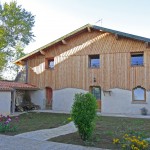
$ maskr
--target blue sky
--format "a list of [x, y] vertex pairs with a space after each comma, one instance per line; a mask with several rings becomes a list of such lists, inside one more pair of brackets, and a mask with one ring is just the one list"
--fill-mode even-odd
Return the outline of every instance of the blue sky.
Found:
[[[33, 30], [35, 36], [35, 41], [25, 48], [25, 52], [30, 52], [58, 38], [84, 25], [88, 23], [97, 25], [101, 26], [101, 22], [95, 23], [102, 18], [102, 26], [108, 28], [117, 30], [150, 38], [150, 10], [149, 8], [150, 4], [150, 0], [29, 0], [17, 0], [18, 4], [22, 5], [22, 7], [29, 11], [36, 16], [35, 22], [35, 26]], [[12, 1], [10, 0], [1, 0], [1, 3]]]

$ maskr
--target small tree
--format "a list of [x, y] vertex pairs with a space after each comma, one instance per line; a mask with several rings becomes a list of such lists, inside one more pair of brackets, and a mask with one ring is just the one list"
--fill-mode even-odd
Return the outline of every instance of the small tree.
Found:
[[72, 110], [71, 115], [76, 127], [78, 128], [78, 131], [81, 138], [84, 141], [88, 140], [91, 136], [95, 127], [96, 114], [97, 104], [96, 99], [93, 95], [89, 93], [85, 94], [80, 93], [75, 95], [74, 103], [72, 107]]

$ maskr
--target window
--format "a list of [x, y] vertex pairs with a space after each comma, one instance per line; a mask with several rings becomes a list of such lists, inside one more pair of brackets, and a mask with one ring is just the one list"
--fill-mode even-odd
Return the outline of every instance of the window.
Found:
[[145, 101], [146, 99], [146, 90], [144, 88], [140, 87], [135, 87], [137, 88], [134, 88], [132, 93], [133, 95], [133, 101]]
[[144, 57], [143, 53], [131, 53], [131, 66], [142, 66], [144, 61]]
[[54, 58], [46, 58], [45, 61], [45, 68], [48, 69], [54, 69]]
[[54, 67], [54, 58], [53, 60], [49, 60], [48, 63], [48, 67], [51, 69], [55, 68]]
[[101, 99], [101, 91], [100, 87], [91, 87], [91, 92], [95, 97], [98, 101], [99, 100]]
[[100, 66], [100, 60], [99, 55], [90, 55], [89, 58], [89, 67], [92, 68], [99, 68]]

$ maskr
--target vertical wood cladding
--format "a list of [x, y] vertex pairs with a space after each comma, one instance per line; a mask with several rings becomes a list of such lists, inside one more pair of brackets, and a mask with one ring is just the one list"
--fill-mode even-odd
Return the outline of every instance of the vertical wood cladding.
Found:
[[[86, 32], [81, 33], [70, 38], [65, 40], [68, 44], [59, 43], [54, 45], [50, 47], [45, 50], [46, 54], [45, 56], [40, 54], [30, 58], [28, 61], [29, 67], [29, 83], [37, 86], [41, 88], [48, 87], [52, 87], [52, 89], [71, 88], [78, 88], [88, 90], [90, 86], [101, 86], [102, 89], [119, 88], [131, 90], [133, 88], [139, 85], [149, 90], [150, 88], [150, 48], [146, 48], [145, 43], [139, 41], [127, 38], [119, 37], [119, 39], [115, 39], [115, 35], [109, 33], [105, 33], [98, 31], [94, 31], [90, 32], [84, 31]], [[130, 52], [144, 52], [144, 66], [137, 66], [131, 67], [130, 62]], [[100, 68], [89, 68], [88, 63], [88, 56], [94, 54], [100, 54]], [[51, 58], [54, 57], [55, 67], [54, 69], [45, 69], [45, 58]], [[97, 80], [94, 83], [94, 77]]]

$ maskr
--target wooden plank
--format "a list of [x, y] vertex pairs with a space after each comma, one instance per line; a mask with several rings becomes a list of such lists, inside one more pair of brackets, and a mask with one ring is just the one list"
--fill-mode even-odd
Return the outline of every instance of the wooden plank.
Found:
[[[37, 74], [32, 69], [37, 66], [37, 71], [39, 72], [43, 69], [42, 66], [38, 68], [40, 64], [44, 63], [45, 58], [39, 55], [29, 60], [29, 64], [31, 68], [29, 70], [29, 83], [34, 84], [42, 88], [49, 86], [53, 88], [53, 90], [58, 89], [67, 88], [78, 88], [86, 90], [89, 90], [89, 87], [93, 85], [99, 85], [102, 89], [119, 88], [131, 90], [134, 87], [140, 84], [141, 85], [148, 90], [150, 90], [150, 83], [149, 85], [150, 79], [150, 48], [146, 48], [144, 42], [140, 42], [135, 40], [124, 38], [123, 37], [119, 40], [116, 40], [114, 35], [106, 33], [96, 32], [98, 31], [87, 32], [87, 31], [77, 35], [66, 41], [69, 44], [63, 45], [59, 43], [50, 49], [46, 51], [45, 57], [55, 57], [56, 66], [54, 70], [43, 70], [41, 73]], [[131, 67], [130, 62], [130, 52], [140, 52], [143, 51], [145, 59], [144, 67]], [[88, 68], [88, 55], [92, 54], [100, 54], [100, 61], [101, 65], [100, 68], [94, 69]], [[96, 76], [96, 81], [94, 84], [93, 79]]]

